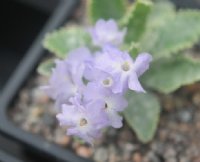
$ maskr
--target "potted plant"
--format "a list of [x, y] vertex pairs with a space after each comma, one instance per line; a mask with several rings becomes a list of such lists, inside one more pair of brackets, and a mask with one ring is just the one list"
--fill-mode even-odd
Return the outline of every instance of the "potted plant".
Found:
[[[188, 146], [185, 134], [190, 127], [192, 122], [198, 123], [198, 116], [191, 122], [192, 111], [199, 112], [194, 105], [198, 106], [198, 96], [195, 90], [198, 86], [198, 84], [190, 86], [184, 86], [199, 81], [199, 59], [194, 60], [197, 56], [193, 52], [187, 50], [198, 42], [200, 31], [198, 20], [200, 19], [200, 13], [196, 10], [184, 10], [176, 11], [173, 5], [167, 1], [161, 1], [153, 3], [149, 1], [137, 1], [131, 5], [127, 5], [129, 2], [118, 0], [114, 2], [92, 0], [88, 3], [90, 22], [92, 25], [101, 18], [106, 19], [113, 18], [121, 28], [127, 27], [127, 32], [124, 43], [119, 49], [127, 51], [134, 59], [138, 53], [144, 51], [150, 52], [153, 56], [153, 61], [149, 71], [140, 79], [147, 90], [146, 94], [129, 93], [127, 97], [129, 105], [123, 112], [124, 119], [126, 120], [125, 125], [121, 130], [117, 131], [114, 129], [109, 128], [105, 133], [104, 139], [98, 141], [92, 158], [97, 161], [101, 161], [105, 157], [104, 161], [130, 161], [154, 161], [175, 160], [179, 159], [189, 161], [199, 158], [192, 152], [190, 157], [180, 148], [173, 149], [172, 147], [180, 144]], [[89, 34], [80, 26], [76, 27], [72, 26], [56, 31], [46, 37], [44, 46], [61, 59], [66, 58], [69, 51], [82, 46], [89, 46], [93, 51], [100, 50], [92, 45]], [[90, 146], [85, 145], [81, 145], [76, 142], [71, 142], [70, 147], [74, 148], [78, 154], [87, 157], [91, 157], [92, 155]], [[39, 68], [39, 72], [45, 75], [49, 75], [54, 64], [51, 59], [44, 62]], [[163, 118], [161, 118], [159, 130], [156, 135], [156, 139], [152, 140], [158, 124], [161, 105], [164, 109]], [[68, 152], [65, 153], [64, 149], [59, 148], [63, 154], [57, 154], [57, 158], [61, 160], [69, 160]], [[144, 145], [138, 142], [131, 129], [133, 129], [138, 138]], [[180, 110], [182, 106], [192, 106], [191, 110], [184, 108]], [[192, 148], [188, 147], [190, 151], [198, 146], [192, 143]], [[175, 117], [171, 116], [174, 112]], [[196, 97], [187, 97], [191, 95]], [[196, 127], [191, 130], [195, 131]], [[171, 109], [175, 107], [175, 111]], [[166, 143], [169, 142], [171, 146]], [[128, 10], [127, 6], [130, 6]], [[191, 102], [190, 98], [193, 98]]]

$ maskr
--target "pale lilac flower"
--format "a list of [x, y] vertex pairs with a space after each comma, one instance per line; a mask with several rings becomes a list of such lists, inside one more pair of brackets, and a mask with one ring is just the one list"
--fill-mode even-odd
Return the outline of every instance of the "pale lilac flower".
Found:
[[95, 83], [102, 87], [103, 88], [109, 89], [112, 90], [112, 89], [117, 83], [112, 76], [108, 73], [100, 70], [94, 67], [94, 66], [93, 62], [89, 62], [91, 63], [87, 64], [86, 71], [85, 69], [84, 77], [88, 80], [93, 83]]
[[114, 47], [109, 46], [105, 46], [102, 53], [96, 55], [93, 68], [95, 68], [110, 74], [116, 83], [112, 89], [113, 93], [124, 93], [128, 88], [135, 91], [140, 92], [145, 92], [138, 79], [149, 67], [150, 62], [152, 61], [152, 57], [150, 54], [146, 53], [142, 53], [138, 55], [135, 61], [131, 58], [129, 54], [126, 52], [121, 51]]
[[101, 19], [97, 21], [94, 27], [89, 30], [89, 32], [92, 38], [94, 44], [98, 46], [102, 46], [106, 44], [110, 44], [115, 46], [119, 46], [123, 43], [124, 37], [126, 33], [126, 29], [120, 30], [119, 29], [117, 23], [116, 24], [115, 20], [111, 19], [107, 21]]
[[[118, 81], [114, 79], [112, 75], [106, 72], [96, 68], [95, 65], [95, 56], [94, 58], [87, 61], [86, 63], [86, 67], [84, 73], [84, 77], [91, 82], [97, 84], [103, 88], [109, 89], [112, 90], [115, 86], [115, 84], [119, 84], [116, 82]], [[102, 54], [101, 52], [97, 52], [96, 55], [100, 55]]]
[[127, 52], [120, 51], [118, 47], [123, 43], [126, 32], [126, 28], [120, 30], [117, 24], [113, 19], [106, 21], [101, 19], [96, 22], [94, 27], [89, 29], [89, 32], [92, 38], [94, 45], [101, 47], [103, 51], [97, 52], [95, 56], [92, 56], [88, 48], [82, 47], [74, 50], [70, 52], [65, 60], [55, 60], [56, 67], [52, 70], [52, 74], [48, 85], [43, 87], [43, 88], [51, 98], [55, 100], [55, 103], [60, 113], [56, 116], [61, 126], [65, 126], [67, 129], [67, 135], [73, 135], [79, 137], [92, 145], [95, 138], [99, 138], [101, 135], [101, 130], [106, 127], [111, 126], [115, 128], [119, 128], [123, 125], [122, 121], [123, 119], [120, 113], [127, 107], [128, 103], [124, 96], [127, 90], [130, 89], [139, 92], [145, 92], [138, 79], [149, 67], [149, 65], [152, 60], [152, 56], [147, 53], [140, 53], [134, 61]]
[[69, 53], [69, 54], [68, 58], [63, 61], [59, 60], [56, 60], [56, 67], [52, 70], [52, 74], [50, 79], [49, 81], [49, 85], [47, 86], [42, 87], [52, 99], [56, 100], [56, 107], [60, 109], [61, 104], [68, 103], [68, 99], [73, 96], [77, 94], [75, 93], [81, 93], [84, 88], [84, 84], [82, 80], [83, 72], [84, 74], [85, 66], [84, 61], [85, 61], [91, 57], [89, 50], [86, 48], [79, 48]]
[[66, 59], [66, 60], [69, 65], [69, 67], [70, 67], [73, 74], [74, 76], [77, 72], [77, 68], [80, 68], [81, 66], [81, 73], [80, 77], [84, 76], [83, 75], [83, 73], [85, 69], [85, 63], [93, 58], [92, 57], [92, 56], [88, 48], [84, 47], [80, 47], [82, 48], [78, 48], [74, 50], [69, 53], [67, 58]]
[[94, 139], [100, 137], [101, 133], [101, 129], [106, 127], [108, 124], [108, 120], [106, 115], [102, 110], [103, 103], [100, 101], [94, 101], [88, 102], [85, 104], [82, 103], [80, 98], [77, 98], [77, 96], [70, 99], [71, 105], [65, 105], [67, 104], [62, 105], [62, 113], [61, 113], [57, 115], [57, 119], [59, 120], [61, 126], [67, 126], [67, 135], [74, 135], [79, 137], [91, 144], [92, 144]]
[[109, 125], [115, 128], [120, 128], [122, 125], [122, 117], [117, 113], [123, 111], [127, 106], [128, 104], [126, 100], [122, 95], [118, 94], [113, 94], [110, 90], [103, 88], [98, 84], [92, 83], [88, 83], [88, 84], [84, 91], [84, 100], [87, 101], [93, 101], [98, 100], [103, 102], [104, 104], [103, 108], [102, 106], [103, 111], [107, 114], [109, 121]]

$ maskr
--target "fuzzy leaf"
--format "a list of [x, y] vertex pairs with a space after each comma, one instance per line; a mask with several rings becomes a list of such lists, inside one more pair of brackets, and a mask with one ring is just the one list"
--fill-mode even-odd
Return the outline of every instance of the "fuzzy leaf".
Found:
[[150, 46], [151, 48], [146, 48], [146, 52], [147, 51], [151, 52], [154, 57], [154, 58], [158, 58], [162, 57], [169, 56], [182, 50], [192, 47], [199, 40], [200, 36], [200, 13], [199, 11], [191, 10], [182, 10], [177, 13], [177, 14], [173, 19], [169, 20], [165, 20], [166, 24], [157, 29], [153, 34], [156, 36], [156, 39], [151, 37], [149, 37], [149, 39], [150, 40], [146, 41], [146, 44], [142, 44], [142, 46], [147, 47], [149, 45], [145, 46], [145, 45], [153, 42], [153, 45]]
[[156, 42], [159, 38], [159, 34], [158, 31], [164, 26], [165, 26], [168, 21], [174, 18], [176, 13], [174, 5], [170, 2], [166, 0], [162, 1], [161, 1], [154, 3], [154, 4], [149, 15], [145, 33], [144, 34], [141, 39], [140, 42], [142, 49], [141, 47], [141, 52], [144, 51], [146, 51], [151, 52], [151, 51], [156, 44]]
[[130, 43], [134, 41], [135, 42], [137, 42], [140, 38], [144, 32], [145, 30], [147, 19], [148, 15], [149, 15], [152, 4], [150, 1], [146, 0], [139, 0], [134, 3], [133, 4], [130, 9], [121, 21], [121, 26], [127, 27], [127, 33], [125, 39], [126, 42]]
[[63, 28], [57, 31], [47, 34], [44, 41], [44, 47], [55, 54], [57, 57], [61, 58], [65, 58], [70, 50], [72, 50], [76, 48], [88, 45], [90, 45], [91, 40], [89, 35], [83, 28], [75, 26], [71, 26], [67, 28]]
[[126, 3], [125, 5], [126, 0], [93, 0], [88, 0], [88, 14], [92, 22], [94, 23], [99, 19], [103, 18], [104, 19], [108, 19], [112, 18], [117, 20], [121, 18], [126, 10]]
[[157, 99], [153, 94], [147, 93], [146, 94], [142, 93], [135, 93], [131, 91], [132, 92], [129, 92], [127, 96], [129, 102], [128, 109], [127, 107], [123, 113], [125, 118], [125, 119], [133, 130], [135, 131], [138, 138], [144, 143], [146, 143], [150, 141], [153, 137], [155, 133], [159, 119], [160, 109], [160, 105]]
[[54, 59], [49, 59], [44, 61], [38, 66], [37, 71], [38, 73], [45, 76], [50, 76], [52, 71], [52, 68], [56, 67], [55, 66]]
[[174, 91], [180, 87], [184, 85], [191, 84], [195, 82], [200, 80], [200, 60], [198, 59], [194, 60], [193, 58], [184, 56], [177, 56], [179, 57], [174, 57], [167, 59], [161, 59], [153, 63], [149, 70], [142, 78], [142, 80], [145, 85], [150, 87], [161, 92], [166, 93], [166, 94]]
[[153, 4], [153, 5], [150, 12], [148, 19], [147, 25], [147, 29], [154, 27], [156, 27], [161, 25], [165, 25], [166, 24], [166, 20], [168, 20], [168, 21], [173, 18], [174, 18], [176, 12], [175, 9], [174, 5], [169, 1], [167, 0], [163, 0], [165, 1], [159, 1]]

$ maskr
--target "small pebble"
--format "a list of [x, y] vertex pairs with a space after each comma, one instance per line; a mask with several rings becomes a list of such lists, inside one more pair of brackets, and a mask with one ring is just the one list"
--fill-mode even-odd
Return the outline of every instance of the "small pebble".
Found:
[[90, 158], [92, 156], [93, 152], [91, 148], [89, 147], [83, 146], [81, 146], [77, 148], [76, 151], [77, 155], [82, 156], [80, 157]]
[[[118, 157], [116, 156], [117, 155], [111, 152], [109, 155], [109, 157], [108, 162], [117, 162], [118, 161]], [[121, 162], [121, 161], [120, 160], [120, 162]]]
[[184, 107], [184, 103], [185, 104], [182, 98], [180, 97], [176, 97], [174, 101], [175, 101], [175, 106], [176, 108], [180, 108]]
[[71, 141], [71, 137], [70, 137], [66, 135], [62, 135], [65, 134], [65, 131], [60, 130], [62, 129], [57, 129], [59, 130], [56, 130], [55, 135], [55, 141], [57, 144], [62, 146], [65, 147], [68, 145], [69, 145], [70, 141]]
[[100, 147], [101, 148], [97, 148], [94, 152], [94, 160], [97, 162], [106, 162], [108, 159], [108, 150], [106, 148]]
[[45, 113], [42, 118], [43, 121], [45, 125], [52, 127], [54, 127], [55, 126], [57, 122], [56, 117], [54, 117], [46, 113]]
[[28, 94], [27, 90], [23, 89], [20, 93], [20, 98], [22, 101], [23, 102], [27, 103], [27, 102], [29, 99], [29, 94], [28, 96], [29, 92]]
[[34, 118], [37, 118], [44, 113], [44, 110], [40, 107], [32, 107], [34, 108], [30, 108], [32, 109], [31, 114]]
[[165, 152], [164, 148], [165, 150], [165, 146], [162, 142], [156, 141], [155, 142], [151, 144], [151, 148], [153, 152], [154, 150], [154, 152], [159, 154], [163, 154], [163, 152]]
[[18, 122], [22, 122], [23, 120], [23, 116], [20, 114], [16, 113], [16, 114], [13, 119], [14, 121], [18, 123]]
[[167, 159], [169, 158], [173, 158], [176, 157], [176, 152], [174, 148], [172, 147], [168, 147], [165, 151], [164, 157]]
[[192, 113], [189, 109], [191, 108], [186, 109], [188, 110], [182, 110], [179, 112], [178, 113], [178, 117], [181, 122], [186, 122], [186, 123], [191, 121], [192, 119]]
[[200, 156], [196, 157], [193, 159], [193, 162], [200, 162]]
[[198, 92], [194, 94], [192, 98], [193, 103], [197, 106], [200, 107], [200, 92]]
[[181, 157], [180, 158], [180, 162], [189, 162], [189, 159], [187, 157], [183, 156]]
[[165, 161], [168, 162], [177, 162], [179, 161], [175, 158], [169, 158]]
[[119, 132], [120, 133], [119, 136], [119, 140], [121, 141], [128, 142], [132, 140], [133, 138], [133, 134], [130, 129], [127, 129], [127, 128]]
[[149, 151], [151, 152], [148, 152], [146, 156], [144, 157], [143, 162], [161, 162], [159, 158], [157, 157], [153, 151]]
[[165, 141], [168, 137], [168, 131], [166, 129], [162, 129], [158, 132], [159, 134], [159, 138], [163, 141]]
[[141, 153], [137, 152], [135, 152], [132, 156], [132, 161], [135, 162], [142, 162], [142, 157]]
[[37, 88], [33, 89], [32, 94], [33, 102], [37, 104], [47, 104], [49, 101], [50, 100], [48, 96], [46, 95], [48, 94], [44, 94], [46, 93], [42, 90], [38, 88], [40, 87], [35, 87]]
[[136, 150], [137, 148], [138, 150], [138, 146], [131, 143], [125, 143], [124, 146], [124, 151], [127, 152], [131, 152]]
[[171, 111], [175, 108], [174, 97], [171, 95], [167, 95], [165, 96], [164, 97], [164, 98], [162, 102], [163, 102], [164, 109], [170, 112]]

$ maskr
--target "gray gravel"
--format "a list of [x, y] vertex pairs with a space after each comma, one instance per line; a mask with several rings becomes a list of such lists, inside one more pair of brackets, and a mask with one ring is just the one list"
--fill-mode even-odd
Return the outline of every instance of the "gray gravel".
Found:
[[37, 87], [47, 82], [46, 78], [37, 75], [28, 82], [20, 92], [16, 101], [9, 113], [10, 117], [16, 125], [29, 132], [40, 135], [50, 142], [56, 143], [62, 147], [73, 150], [77, 154], [83, 157], [92, 159], [97, 162], [200, 162], [200, 139], [199, 141], [200, 133], [200, 93], [199, 95], [200, 84], [198, 83], [194, 85], [183, 88], [171, 95], [158, 95], [162, 104], [162, 112], [158, 130], [152, 142], [144, 145], [138, 141], [133, 131], [132, 131], [125, 122], [123, 128], [117, 130], [117, 129], [110, 128], [105, 131], [102, 138], [96, 141], [94, 147], [91, 147], [86, 144], [82, 144], [76, 139], [65, 135], [65, 128], [58, 127], [58, 123], [55, 117], [56, 113], [53, 102]]

